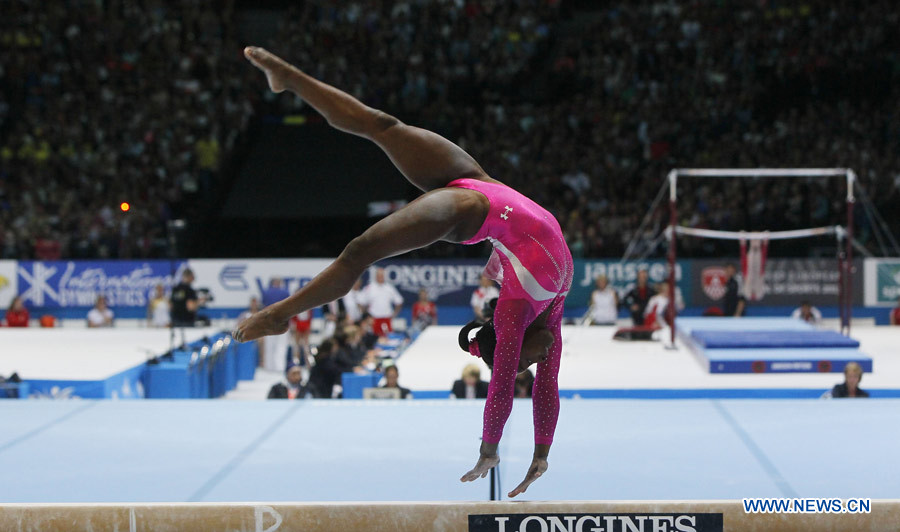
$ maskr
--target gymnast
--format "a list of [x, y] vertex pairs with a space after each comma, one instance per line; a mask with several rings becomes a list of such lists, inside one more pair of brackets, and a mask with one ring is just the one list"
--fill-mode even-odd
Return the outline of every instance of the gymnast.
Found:
[[[482, 478], [499, 462], [498, 445], [512, 408], [517, 373], [537, 364], [533, 393], [535, 451], [524, 480], [508, 494], [510, 498], [522, 493], [545, 472], [559, 412], [558, 375], [562, 343], [561, 328], [564, 301], [572, 281], [574, 264], [558, 223], [550, 213], [515, 190], [488, 176], [478, 163], [460, 147], [435, 133], [405, 124], [390, 115], [367, 106], [346, 93], [313, 78], [265, 49], [249, 46], [243, 51], [248, 60], [265, 73], [272, 92], [291, 91], [313, 107], [335, 128], [371, 140], [383, 150], [407, 180], [425, 193], [407, 205], [376, 223], [346, 246], [338, 258], [299, 291], [253, 315], [234, 330], [234, 339], [243, 342], [287, 331], [290, 317], [343, 297], [369, 266], [380, 260], [443, 241], [467, 245], [489, 240], [494, 248], [484, 273], [502, 285], [491, 319], [484, 323], [470, 322], [460, 332], [460, 347], [481, 358], [493, 369], [484, 411], [482, 440], [478, 463], [459, 480], [466, 482]], [[477, 328], [473, 340], [468, 333]]]

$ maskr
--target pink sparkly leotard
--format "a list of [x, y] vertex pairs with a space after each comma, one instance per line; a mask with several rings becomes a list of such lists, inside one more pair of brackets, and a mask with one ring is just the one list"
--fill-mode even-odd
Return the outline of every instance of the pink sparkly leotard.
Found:
[[533, 413], [536, 444], [551, 444], [559, 414], [558, 375], [562, 345], [561, 330], [564, 301], [572, 281], [574, 271], [572, 259], [558, 222], [550, 213], [528, 198], [507, 186], [473, 179], [456, 179], [447, 186], [470, 189], [484, 194], [490, 202], [489, 212], [478, 233], [462, 244], [472, 244], [488, 239], [494, 246], [484, 274], [500, 283], [501, 289], [493, 320], [497, 338], [492, 375], [484, 413], [483, 440], [488, 443], [499, 443], [503, 429], [511, 411], [521, 348], [526, 329], [541, 313], [550, 308], [546, 327], [555, 335], [546, 362], [538, 363], [533, 390]]

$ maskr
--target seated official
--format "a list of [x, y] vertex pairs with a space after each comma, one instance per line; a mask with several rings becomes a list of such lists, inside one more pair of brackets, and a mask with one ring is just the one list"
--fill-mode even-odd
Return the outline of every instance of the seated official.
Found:
[[286, 382], [274, 384], [268, 393], [268, 399], [295, 399], [311, 397], [312, 393], [302, 383], [302, 373], [300, 365], [293, 365], [288, 368], [286, 372]]
[[28, 327], [30, 319], [29, 312], [25, 306], [23, 298], [20, 296], [14, 296], [5, 315], [6, 325], [9, 327]]
[[518, 374], [517, 375], [515, 383], [515, 398], [531, 398], [532, 396], [535, 377], [529, 368]]
[[337, 345], [333, 339], [325, 339], [317, 348], [315, 356], [315, 365], [312, 367], [308, 383], [309, 388], [313, 391], [315, 397], [329, 399], [333, 397], [334, 386], [341, 383], [342, 370], [336, 360]]
[[800, 307], [793, 311], [791, 317], [794, 319], [800, 319], [812, 325], [818, 325], [822, 319], [822, 313], [808, 301], [803, 301]]
[[472, 363], [466, 366], [463, 371], [461, 380], [456, 380], [453, 384], [452, 389], [452, 393], [456, 398], [463, 399], [486, 398], [488, 393], [489, 383], [485, 381], [481, 380], [481, 369], [478, 364]]
[[105, 296], [101, 295], [98, 296], [94, 307], [87, 313], [87, 319], [88, 327], [92, 328], [113, 327], [114, 312], [107, 307]]
[[384, 377], [386, 382], [382, 388], [396, 388], [400, 390], [401, 399], [405, 399], [412, 396], [409, 389], [399, 386], [398, 382], [399, 372], [395, 365], [391, 365], [384, 369]]
[[831, 398], [869, 398], [869, 393], [858, 387], [862, 377], [863, 371], [860, 365], [855, 362], [850, 362], [844, 367], [845, 382], [837, 385], [831, 390]]

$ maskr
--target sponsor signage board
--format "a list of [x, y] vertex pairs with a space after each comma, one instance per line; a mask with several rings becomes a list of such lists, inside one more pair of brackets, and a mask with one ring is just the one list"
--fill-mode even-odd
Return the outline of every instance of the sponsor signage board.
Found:
[[[840, 273], [836, 259], [787, 259], [771, 258], [766, 261], [765, 268], [764, 288], [761, 298], [749, 304], [772, 306], [799, 306], [802, 301], [809, 300], [813, 305], [826, 306], [838, 306], [838, 298]], [[692, 293], [689, 304], [702, 307], [721, 305], [725, 294], [725, 285], [727, 278], [725, 272], [725, 265], [732, 261], [738, 269], [738, 281], [741, 282], [739, 266], [736, 261], [698, 260], [691, 260]], [[853, 301], [856, 306], [862, 303], [862, 262], [855, 260], [852, 284]]]
[[468, 516], [468, 532], [492, 532], [573, 531], [622, 532], [644, 530], [658, 532], [723, 532], [723, 514], [719, 513], [572, 513], [560, 514], [556, 513], [544, 514], [477, 514]]
[[877, 306], [892, 307], [897, 305], [898, 298], [900, 298], [900, 258], [893, 258], [889, 259], [865, 259], [864, 265], [865, 291], [865, 306]]

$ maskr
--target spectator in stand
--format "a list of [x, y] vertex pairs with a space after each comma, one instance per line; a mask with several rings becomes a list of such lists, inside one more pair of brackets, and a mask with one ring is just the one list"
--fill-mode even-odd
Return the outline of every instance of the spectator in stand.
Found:
[[373, 327], [374, 319], [368, 313], [364, 313], [361, 318], [358, 326], [362, 332], [362, 342], [367, 350], [373, 349], [378, 342], [380, 335], [376, 334]]
[[362, 331], [360, 327], [353, 325], [348, 325], [334, 335], [334, 339], [337, 344], [336, 361], [342, 372], [346, 372], [359, 371], [366, 357], [367, 350], [362, 343]]
[[376, 268], [374, 278], [359, 294], [360, 304], [365, 306], [367, 312], [373, 317], [373, 332], [380, 335], [384, 335], [392, 331], [392, 320], [401, 310], [403, 301], [402, 296], [392, 284], [386, 282], [384, 268]]
[[666, 314], [669, 304], [669, 286], [667, 282], [661, 282], [656, 285], [656, 293], [648, 302], [644, 312], [644, 319], [643, 326], [647, 328], [657, 329], [661, 329], [667, 326]]
[[597, 276], [595, 281], [596, 287], [591, 296], [589, 312], [590, 325], [615, 325], [618, 313], [618, 293], [608, 283], [608, 277], [602, 274]]
[[736, 267], [732, 264], [728, 264], [725, 268], [726, 278], [726, 290], [723, 303], [723, 314], [727, 317], [742, 317], [745, 311], [746, 301], [740, 292], [740, 287], [736, 277]]
[[832, 398], [867, 398], [871, 395], [859, 387], [863, 373], [861, 366], [855, 362], [850, 362], [844, 367], [845, 382], [837, 385], [832, 389], [830, 394]]
[[889, 320], [891, 325], [896, 325], [900, 326], [900, 297], [898, 297], [897, 307], [891, 310]]
[[515, 398], [532, 398], [535, 377], [529, 368], [525, 371], [517, 374], [516, 381]]
[[171, 323], [170, 310], [170, 302], [165, 293], [165, 287], [161, 284], [157, 284], [154, 290], [154, 294], [147, 307], [147, 318], [149, 327], [162, 328], [169, 327]]
[[470, 304], [477, 319], [483, 321], [487, 319], [484, 312], [485, 306], [491, 300], [499, 297], [499, 291], [494, 281], [486, 276], [482, 275], [480, 279], [480, 283], [478, 288], [473, 293], [470, 300]]
[[[249, 304], [249, 308], [241, 313], [237, 318], [236, 322], [238, 325], [260, 310], [260, 305], [259, 298], [252, 296]], [[263, 368], [265, 367], [264, 362], [264, 350], [265, 338], [261, 338], [256, 341], [258, 361], [257, 363], [258, 367]]]
[[323, 337], [330, 337], [334, 335], [336, 331], [351, 323], [348, 320], [345, 310], [345, 304], [343, 298], [338, 300], [327, 303], [321, 307], [323, 322], [321, 333]]
[[[263, 368], [272, 371], [284, 371], [288, 365], [289, 349], [289, 345], [291, 342], [291, 334], [289, 330], [282, 334], [269, 336], [265, 338], [265, 342], [261, 345], [262, 351]], [[269, 287], [263, 291], [261, 301], [263, 309], [264, 308], [286, 298], [290, 295], [285, 286], [283, 279], [279, 277], [271, 277]]]
[[295, 362], [307, 367], [311, 367], [309, 339], [312, 321], [312, 311], [309, 310], [292, 317], [290, 321], [291, 326], [290, 329], [294, 351]]
[[473, 363], [469, 363], [463, 370], [461, 379], [454, 382], [452, 388], [452, 394], [455, 398], [462, 399], [482, 399], [486, 398], [488, 393], [489, 383], [481, 379], [481, 368], [479, 364]]
[[630, 312], [634, 326], [640, 326], [644, 325], [645, 310], [649, 301], [653, 294], [648, 282], [649, 278], [648, 270], [642, 269], [638, 271], [636, 284], [626, 295], [624, 299], [624, 303], [628, 308]]
[[101, 295], [98, 295], [95, 305], [87, 314], [87, 321], [88, 327], [92, 328], [113, 327], [114, 314], [112, 310], [108, 308], [105, 296]]
[[812, 325], [819, 325], [822, 319], [822, 315], [820, 311], [808, 301], [803, 301], [799, 307], [793, 311], [791, 317], [794, 319], [800, 319]]
[[9, 327], [28, 327], [30, 317], [29, 312], [25, 306], [23, 298], [20, 296], [14, 296], [5, 315], [6, 325]]
[[401, 398], [402, 399], [412, 398], [410, 390], [406, 388], [399, 386], [398, 382], [399, 372], [396, 365], [390, 365], [384, 369], [385, 384], [381, 388], [390, 388], [399, 389]]
[[429, 326], [437, 324], [437, 308], [435, 303], [430, 300], [428, 292], [425, 288], [421, 288], [418, 293], [419, 297], [418, 301], [412, 305], [412, 327], [414, 331], [420, 331]]
[[244, 311], [238, 316], [237, 321], [238, 324], [242, 322], [260, 310], [260, 304], [259, 300], [256, 296], [252, 296], [250, 300], [248, 309]]
[[286, 381], [278, 383], [272, 386], [268, 394], [268, 399], [300, 399], [308, 397], [312, 395], [311, 391], [302, 382], [302, 371], [299, 365], [291, 365], [286, 372]]
[[332, 339], [325, 339], [318, 347], [315, 354], [315, 364], [311, 371], [308, 383], [308, 385], [315, 397], [329, 399], [334, 396], [334, 387], [341, 382], [341, 370], [336, 361], [336, 357], [337, 343]]
[[171, 322], [173, 327], [193, 327], [198, 320], [197, 312], [200, 307], [205, 301], [191, 285], [194, 281], [194, 274], [191, 269], [187, 268], [183, 270], [181, 277], [181, 282], [173, 288], [170, 300], [171, 302]]
[[359, 300], [362, 283], [362, 279], [357, 279], [350, 291], [341, 299], [347, 319], [350, 324], [356, 324], [362, 319], [363, 311], [360, 306]]

